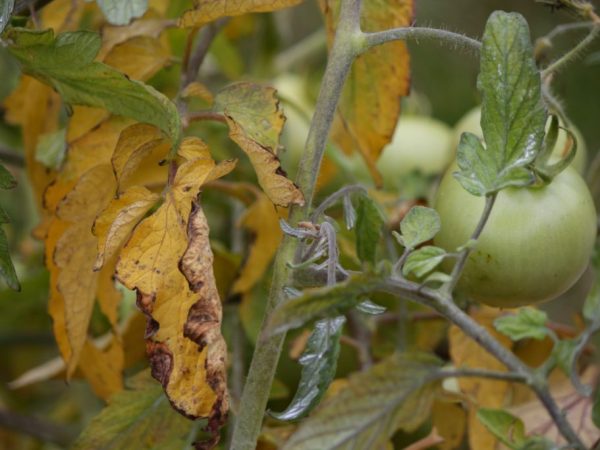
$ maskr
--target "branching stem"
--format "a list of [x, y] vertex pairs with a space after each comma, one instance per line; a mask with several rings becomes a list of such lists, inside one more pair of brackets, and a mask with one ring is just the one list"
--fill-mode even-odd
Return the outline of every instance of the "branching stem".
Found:
[[569, 51], [542, 71], [542, 80], [553, 74], [558, 72], [585, 53], [593, 42], [600, 34], [600, 22], [594, 22], [594, 24], [588, 35]]

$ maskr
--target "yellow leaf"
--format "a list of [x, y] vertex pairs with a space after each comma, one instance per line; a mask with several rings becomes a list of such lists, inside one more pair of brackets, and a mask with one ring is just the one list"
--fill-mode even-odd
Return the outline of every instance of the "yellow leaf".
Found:
[[466, 429], [467, 415], [462, 406], [458, 403], [447, 402], [436, 400], [433, 405], [432, 412], [432, 424], [437, 433], [444, 440], [437, 445], [440, 450], [452, 450], [460, 447], [464, 437]]
[[160, 35], [171, 22], [165, 19], [141, 19], [133, 21], [130, 25], [124, 26], [117, 26], [107, 25], [102, 28], [102, 46], [98, 56], [101, 60], [116, 46], [136, 37], [143, 36], [158, 38]]
[[[504, 381], [479, 378], [460, 378], [459, 383], [461, 391], [468, 396], [472, 403], [469, 409], [468, 423], [470, 448], [481, 450], [494, 450], [497, 443], [495, 438], [479, 421], [476, 416], [479, 407], [502, 409], [505, 405], [508, 392], [509, 394], [510, 384]], [[450, 355], [454, 365], [458, 367], [479, 368], [498, 371], [506, 371], [506, 367], [471, 338], [467, 336], [457, 326], [450, 326], [449, 333]], [[504, 346], [511, 349], [512, 343], [508, 337], [496, 331], [493, 325], [493, 321], [500, 313], [496, 310], [489, 307], [471, 311], [471, 316]]]
[[94, 268], [95, 270], [99, 270], [103, 265], [105, 259], [111, 259], [123, 245], [135, 226], [144, 216], [153, 205], [157, 203], [159, 196], [140, 186], [133, 186], [125, 191], [119, 198], [113, 199], [109, 205], [102, 212], [95, 221], [93, 230], [98, 239], [98, 253]]
[[115, 46], [104, 58], [104, 62], [126, 74], [129, 78], [144, 81], [149, 79], [161, 69], [169, 64], [171, 59], [170, 53], [161, 43], [158, 39], [148, 36], [137, 36]]
[[212, 105], [214, 101], [214, 97], [211, 91], [203, 84], [199, 82], [195, 81], [187, 85], [180, 95], [185, 98], [195, 97], [205, 101], [208, 105]]
[[114, 177], [108, 163], [92, 168], [82, 176], [75, 187], [59, 204], [57, 210], [57, 217], [62, 220], [71, 224], [58, 239], [53, 256], [55, 265], [59, 271], [56, 281], [56, 286], [64, 301], [64, 323], [68, 342], [72, 352], [67, 360], [67, 376], [72, 375], [81, 355], [87, 336], [87, 331], [96, 295], [98, 283], [98, 273], [93, 271], [96, 255], [97, 241], [91, 230], [95, 217], [108, 203], [115, 193]]
[[303, 0], [250, 0], [234, 2], [229, 2], [221, 0], [194, 0], [194, 9], [186, 11], [179, 20], [179, 27], [200, 27], [222, 17], [238, 16], [248, 13], [267, 12], [294, 6]]
[[[371, 48], [355, 60], [345, 85], [339, 105], [339, 118], [335, 121], [331, 136], [348, 154], [355, 148], [362, 154], [369, 169], [377, 181], [382, 180], [374, 164], [385, 146], [391, 141], [400, 113], [400, 99], [408, 94], [410, 85], [409, 55], [405, 42], [395, 41]], [[372, 0], [364, 2], [361, 14], [361, 23], [363, 31], [369, 32], [411, 25], [413, 14], [413, 0]], [[325, 17], [330, 43], [333, 37], [336, 11], [339, 2], [335, 0], [320, 0]]]
[[98, 303], [101, 311], [106, 317], [114, 330], [116, 330], [118, 323], [118, 311], [122, 298], [122, 293], [117, 288], [115, 284], [114, 275], [117, 259], [113, 258], [103, 267], [98, 276], [97, 295]]
[[70, 143], [82, 137], [108, 118], [111, 114], [109, 112], [101, 108], [97, 108], [77, 105], [72, 105], [73, 111], [67, 127], [67, 142]]
[[133, 174], [143, 161], [151, 153], [157, 151], [166, 155], [170, 147], [170, 143], [162, 134], [158, 128], [150, 125], [137, 123], [125, 128], [120, 134], [113, 154], [111, 160], [120, 193], [124, 191], [126, 182]]
[[236, 281], [232, 289], [233, 293], [242, 293], [249, 292], [256, 283], [261, 280], [269, 266], [276, 252], [283, 235], [279, 223], [280, 217], [270, 200], [266, 196], [261, 195], [252, 206], [248, 209], [240, 220], [240, 224], [254, 236], [251, 248], [247, 258], [243, 266], [240, 276]]
[[83, 351], [80, 360], [79, 368], [89, 383], [96, 395], [106, 401], [115, 393], [123, 389], [123, 385], [122, 372], [124, 364], [124, 357], [122, 344], [119, 338], [114, 336], [106, 349], [102, 350], [96, 346], [93, 342], [88, 339], [85, 343]]
[[229, 128], [229, 136], [248, 156], [257, 174], [259, 184], [271, 201], [277, 205], [286, 207], [292, 204], [304, 205], [304, 197], [296, 185], [287, 178], [276, 155], [279, 144], [279, 137], [285, 120], [273, 88], [265, 87], [251, 83], [242, 82], [234, 84], [219, 92], [215, 100], [215, 109], [224, 114]]

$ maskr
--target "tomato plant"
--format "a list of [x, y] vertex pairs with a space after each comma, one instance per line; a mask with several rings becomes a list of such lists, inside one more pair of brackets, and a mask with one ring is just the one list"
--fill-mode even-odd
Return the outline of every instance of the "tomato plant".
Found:
[[[492, 213], [468, 260], [458, 286], [470, 297], [480, 302], [497, 307], [510, 308], [547, 301], [560, 295], [573, 285], [588, 265], [596, 236], [597, 216], [592, 198], [584, 181], [573, 169], [567, 169], [546, 185], [527, 188], [508, 188], [499, 193]], [[435, 239], [436, 244], [449, 251], [453, 251], [465, 243], [476, 226], [484, 206], [484, 199], [473, 195], [466, 191], [453, 176], [456, 165], [444, 175], [436, 195], [435, 206], [440, 215], [442, 227]]]

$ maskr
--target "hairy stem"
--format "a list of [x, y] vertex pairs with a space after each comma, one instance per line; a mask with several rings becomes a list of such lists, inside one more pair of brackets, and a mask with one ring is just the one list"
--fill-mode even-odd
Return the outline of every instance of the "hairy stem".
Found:
[[[302, 191], [306, 202], [304, 207], [293, 207], [290, 212], [290, 222], [293, 226], [299, 221], [307, 218], [311, 207], [316, 181], [335, 110], [346, 78], [355, 55], [354, 35], [359, 34], [360, 0], [343, 0], [336, 35], [326, 68], [304, 152], [297, 174], [296, 183]], [[242, 395], [239, 414], [233, 434], [231, 448], [237, 450], [254, 450], [259, 436], [271, 386], [281, 351], [285, 334], [267, 337], [267, 325], [269, 316], [273, 310], [285, 297], [283, 289], [289, 283], [290, 273], [287, 263], [292, 260], [298, 244], [297, 240], [289, 236], [285, 236], [275, 258], [272, 284], [267, 302], [265, 315], [256, 347]]]
[[569, 51], [542, 71], [542, 78], [544, 79], [554, 73], [558, 72], [585, 53], [593, 42], [600, 34], [600, 22], [595, 22], [591, 30], [585, 38]]

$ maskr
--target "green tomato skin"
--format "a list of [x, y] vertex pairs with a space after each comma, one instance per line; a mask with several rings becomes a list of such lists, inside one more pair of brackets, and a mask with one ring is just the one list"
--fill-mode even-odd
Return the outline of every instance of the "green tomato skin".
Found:
[[[474, 300], [491, 306], [511, 308], [548, 301], [562, 294], [576, 282], [587, 266], [593, 250], [597, 225], [596, 212], [592, 198], [584, 181], [574, 169], [568, 167], [548, 185], [538, 188], [510, 188], [500, 191], [489, 219], [475, 247], [467, 261], [458, 288]], [[441, 217], [441, 230], [434, 240], [435, 244], [450, 252], [468, 241], [479, 220], [484, 207], [485, 198], [475, 196], [465, 191], [452, 174], [457, 169], [454, 164], [443, 177], [433, 205]], [[453, 263], [449, 261], [445, 269], [449, 270]]]
[[[466, 113], [455, 126], [452, 141], [452, 152], [455, 152], [463, 132], [469, 132], [483, 139], [483, 133], [480, 125], [481, 115], [481, 108], [477, 106]], [[574, 134], [577, 140], [577, 150], [571, 166], [576, 169], [578, 173], [583, 174], [587, 166], [587, 150], [585, 142], [579, 130], [571, 123], [570, 128]], [[554, 148], [552, 156], [556, 159], [564, 157], [570, 149], [570, 143], [566, 132], [559, 130], [557, 141]]]
[[381, 173], [386, 185], [392, 185], [397, 177], [408, 173], [417, 170], [426, 175], [443, 173], [454, 157], [450, 147], [452, 132], [451, 128], [441, 121], [426, 116], [402, 116], [397, 125], [392, 141], [386, 146], [377, 162], [377, 167]]

